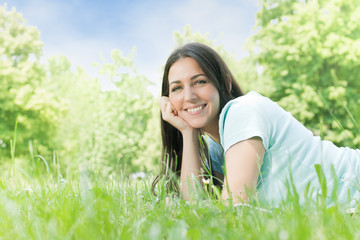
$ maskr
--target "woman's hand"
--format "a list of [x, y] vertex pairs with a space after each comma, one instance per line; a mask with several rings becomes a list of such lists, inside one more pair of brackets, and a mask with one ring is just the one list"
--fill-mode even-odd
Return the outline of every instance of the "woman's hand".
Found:
[[159, 100], [160, 108], [162, 115], [163, 120], [169, 123], [176, 128], [181, 132], [182, 132], [187, 129], [191, 128], [189, 124], [184, 120], [180, 117], [179, 117], [177, 112], [173, 105], [171, 103], [168, 97], [164, 96], [162, 96]]

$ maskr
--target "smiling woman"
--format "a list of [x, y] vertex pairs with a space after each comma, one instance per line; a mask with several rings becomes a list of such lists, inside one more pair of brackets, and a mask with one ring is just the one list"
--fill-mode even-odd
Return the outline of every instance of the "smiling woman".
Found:
[[[332, 142], [322, 140], [307, 129], [288, 112], [269, 99], [255, 92], [244, 95], [225, 63], [215, 51], [205, 45], [197, 43], [190, 43], [179, 48], [171, 54], [165, 66], [160, 106], [162, 118], [163, 166], [161, 174], [154, 180], [153, 190], [161, 177], [170, 169], [180, 177], [180, 189], [175, 185], [170, 186], [181, 192], [182, 197], [188, 201], [196, 191], [195, 182], [201, 183], [205, 172], [218, 179], [222, 188], [222, 199], [230, 199], [236, 203], [249, 201], [250, 195], [266, 205], [275, 206], [288, 197], [288, 190], [285, 186], [290, 182], [294, 182], [294, 187], [299, 193], [299, 200], [301, 204], [307, 199], [316, 200], [320, 195], [325, 204], [332, 204], [335, 199], [339, 199], [341, 203], [349, 203], [353, 206], [360, 197], [358, 176], [360, 176], [360, 150], [336, 147]], [[319, 183], [318, 176], [324, 176], [328, 181]], [[325, 183], [327, 191], [323, 190]]]
[[[153, 181], [153, 190], [161, 177], [167, 173], [169, 168], [179, 176], [181, 171], [182, 187], [185, 198], [189, 198], [187, 188], [187, 179], [193, 175], [198, 176], [200, 181], [201, 161], [200, 156], [208, 156], [208, 146], [199, 143], [199, 136], [207, 128], [207, 133], [215, 139], [219, 139], [218, 128], [217, 124], [220, 111], [229, 100], [244, 95], [224, 61], [217, 53], [210, 48], [202, 44], [194, 43], [185, 46], [174, 51], [168, 59], [164, 71], [162, 87], [162, 97], [160, 100], [160, 105], [162, 114], [161, 123], [162, 140], [163, 144], [162, 159], [166, 159], [162, 167], [161, 174]], [[223, 179], [222, 173], [212, 171], [212, 176], [216, 176], [213, 182], [218, 183]], [[179, 191], [176, 181], [168, 181], [168, 187], [173, 190]], [[190, 164], [182, 164], [183, 160]]]

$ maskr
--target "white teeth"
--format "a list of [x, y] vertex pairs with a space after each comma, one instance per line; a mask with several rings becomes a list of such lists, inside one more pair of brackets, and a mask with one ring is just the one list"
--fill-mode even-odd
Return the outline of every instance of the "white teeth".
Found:
[[204, 108], [204, 106], [199, 106], [199, 107], [188, 109], [187, 110], [188, 112], [193, 113], [197, 112]]

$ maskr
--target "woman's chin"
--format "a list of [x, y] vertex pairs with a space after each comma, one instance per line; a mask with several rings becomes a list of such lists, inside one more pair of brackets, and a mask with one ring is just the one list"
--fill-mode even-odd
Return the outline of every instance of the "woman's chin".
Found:
[[189, 123], [190, 126], [195, 129], [200, 129], [204, 127], [206, 125], [202, 123]]

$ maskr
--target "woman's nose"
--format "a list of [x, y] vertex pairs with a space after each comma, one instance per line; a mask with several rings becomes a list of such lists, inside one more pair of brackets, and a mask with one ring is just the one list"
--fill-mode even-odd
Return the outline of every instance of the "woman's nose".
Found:
[[184, 100], [186, 101], [190, 101], [194, 99], [196, 99], [197, 96], [193, 88], [189, 86], [190, 87], [185, 87], [184, 92]]

